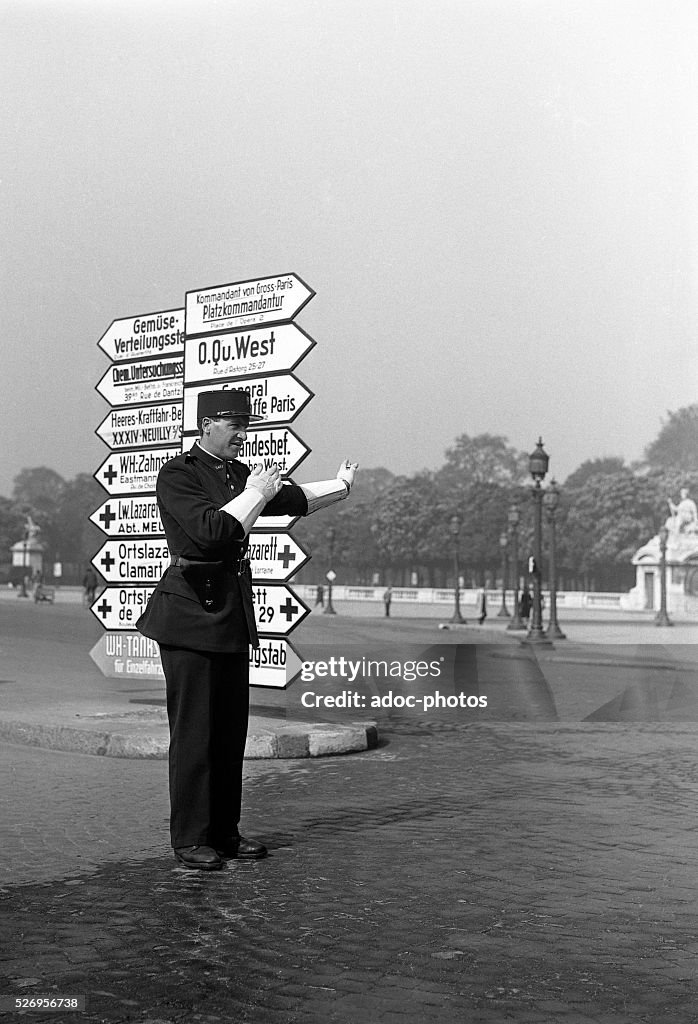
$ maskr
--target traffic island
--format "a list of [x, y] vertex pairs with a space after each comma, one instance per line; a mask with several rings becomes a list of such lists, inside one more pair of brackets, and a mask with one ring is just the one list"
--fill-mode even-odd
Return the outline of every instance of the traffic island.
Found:
[[[61, 721], [49, 723], [35, 713], [22, 719], [0, 718], [0, 737], [8, 742], [56, 750], [111, 757], [137, 759], [166, 759], [168, 754], [169, 733], [165, 708], [150, 708], [123, 713], [61, 714]], [[373, 749], [379, 741], [376, 722], [352, 722], [340, 725], [332, 723], [291, 722], [250, 716], [245, 759], [289, 759], [337, 755]]]

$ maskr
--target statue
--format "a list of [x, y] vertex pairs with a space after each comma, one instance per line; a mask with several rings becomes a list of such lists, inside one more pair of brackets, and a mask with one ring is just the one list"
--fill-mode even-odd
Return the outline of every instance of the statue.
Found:
[[33, 520], [30, 514], [28, 514], [25, 523], [25, 540], [27, 543], [36, 541], [37, 536], [40, 531], [40, 527]]
[[673, 535], [686, 535], [698, 533], [698, 509], [694, 500], [689, 497], [688, 488], [682, 488], [680, 492], [680, 501], [676, 505], [672, 500], [668, 499], [671, 515], [667, 520], [665, 525]]

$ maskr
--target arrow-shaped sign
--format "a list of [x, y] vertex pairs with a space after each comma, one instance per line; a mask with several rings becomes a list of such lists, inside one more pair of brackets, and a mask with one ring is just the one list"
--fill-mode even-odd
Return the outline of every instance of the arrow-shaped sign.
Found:
[[164, 675], [161, 664], [158, 643], [135, 632], [105, 632], [89, 652], [92, 659], [105, 677], [112, 678], [136, 678], [142, 680], [164, 680]]
[[179, 356], [166, 356], [132, 363], [114, 363], [106, 372], [95, 388], [111, 406], [130, 406], [149, 403], [181, 400], [183, 391], [183, 358]]
[[290, 475], [311, 452], [290, 427], [249, 429], [238, 460], [250, 466], [261, 464], [265, 470], [276, 464], [283, 475]]
[[92, 558], [92, 564], [108, 583], [125, 583], [138, 584], [159, 582], [170, 563], [170, 552], [164, 539], [135, 538], [128, 540], [108, 540]]
[[187, 386], [208, 380], [214, 388], [217, 381], [226, 381], [230, 378], [262, 373], [267, 374], [293, 370], [316, 344], [310, 336], [293, 322], [270, 327], [265, 326], [227, 334], [188, 340], [185, 345], [185, 377]]
[[302, 660], [290, 641], [284, 639], [271, 637], [262, 637], [258, 648], [250, 648], [250, 685], [254, 686], [278, 688], [283, 689], [290, 685], [302, 669]]
[[181, 354], [184, 349], [184, 309], [177, 309], [151, 313], [115, 320], [98, 342], [98, 346], [114, 361], [124, 361], [148, 356]]
[[265, 424], [286, 423], [292, 422], [314, 395], [291, 372], [277, 375], [251, 377], [227, 382], [224, 384], [215, 382], [194, 387], [186, 386], [184, 394], [184, 433], [191, 434], [197, 432], [197, 413], [198, 397], [201, 392], [212, 390], [244, 390], [250, 394], [252, 414], [264, 417]]
[[292, 320], [315, 294], [296, 274], [290, 273], [258, 279], [251, 279], [187, 292], [185, 298], [185, 332], [187, 337]]
[[293, 631], [310, 612], [310, 608], [286, 585], [265, 584], [261, 585], [253, 585], [253, 597], [257, 627], [260, 636], [284, 636]]
[[155, 497], [149, 496], [138, 498], [125, 496], [110, 499], [93, 512], [89, 518], [107, 536], [116, 538], [140, 536], [140, 537], [165, 535]]
[[144, 610], [148, 600], [155, 586], [122, 586], [114, 587], [108, 586], [103, 591], [100, 596], [91, 606], [91, 611], [106, 630], [133, 630], [137, 621]]
[[166, 462], [180, 454], [180, 447], [151, 449], [129, 452], [116, 452], [109, 456], [93, 476], [109, 494], [118, 495], [141, 493], [154, 493], [159, 471]]
[[96, 430], [96, 434], [112, 449], [123, 450], [154, 446], [181, 444], [183, 407], [179, 400], [173, 403], [125, 409], [112, 410]]
[[254, 531], [250, 536], [248, 556], [251, 560], [252, 577], [256, 581], [283, 582], [291, 578], [310, 558], [309, 554], [291, 535], [281, 532]]

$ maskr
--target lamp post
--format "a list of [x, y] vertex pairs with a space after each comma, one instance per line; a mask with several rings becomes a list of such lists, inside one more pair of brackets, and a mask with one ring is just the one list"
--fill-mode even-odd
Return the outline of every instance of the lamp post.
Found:
[[543, 447], [542, 439], [540, 437], [536, 447], [529, 457], [529, 470], [534, 482], [534, 487], [532, 493], [534, 504], [534, 549], [532, 570], [533, 584], [534, 588], [531, 621], [530, 627], [526, 639], [526, 643], [542, 644], [551, 645], [551, 641], [547, 637], [542, 625], [541, 559], [542, 547], [542, 503], [543, 493], [541, 484], [547, 472], [549, 461], [549, 457]]
[[557, 583], [556, 560], [556, 513], [559, 503], [560, 492], [554, 478], [544, 495], [543, 500], [550, 529], [549, 563], [550, 608], [547, 635], [564, 640], [566, 636], [560, 628], [557, 617]]
[[500, 536], [499, 541], [502, 557], [501, 571], [502, 575], [502, 600], [500, 609], [496, 616], [509, 618], [509, 613], [506, 606], [506, 584], [507, 556], [508, 538], [506, 532], [502, 532]]
[[520, 513], [517, 505], [513, 504], [510, 508], [508, 514], [508, 521], [511, 538], [510, 570], [512, 574], [512, 581], [514, 608], [511, 620], [506, 630], [521, 630], [525, 628], [524, 624], [520, 616], [519, 601], [518, 533], [518, 528], [520, 521]]
[[330, 567], [326, 577], [328, 581], [328, 600], [325, 608], [323, 614], [328, 614], [335, 615], [336, 613], [332, 603], [332, 584], [335, 577], [333, 566], [335, 535], [335, 531], [334, 527], [329, 527], [327, 534], [327, 539], [329, 546], [329, 561]]
[[660, 608], [655, 618], [655, 625], [662, 627], [673, 626], [673, 622], [668, 617], [667, 610], [666, 573], [667, 567], [666, 558], [667, 544], [669, 532], [666, 526], [662, 526], [659, 531], [660, 553]]
[[467, 621], [463, 617], [460, 610], [460, 592], [459, 575], [460, 571], [459, 558], [459, 537], [461, 521], [458, 515], [453, 515], [450, 521], [450, 528], [454, 543], [454, 560], [455, 588], [454, 592], [455, 600], [454, 612], [450, 622], [455, 623], [464, 623]]

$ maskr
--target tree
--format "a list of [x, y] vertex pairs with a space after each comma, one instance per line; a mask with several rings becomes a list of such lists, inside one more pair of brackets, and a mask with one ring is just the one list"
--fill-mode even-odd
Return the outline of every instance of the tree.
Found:
[[583, 487], [592, 476], [599, 475], [609, 475], [620, 472], [625, 468], [624, 460], [619, 457], [604, 457], [584, 461], [575, 471], [568, 476], [564, 483], [565, 489], [577, 489]]
[[38, 512], [53, 512], [65, 486], [65, 479], [53, 470], [46, 467], [38, 467], [30, 469], [23, 469], [15, 478], [13, 484], [13, 498], [18, 504], [27, 506]]
[[618, 567], [629, 568], [634, 552], [654, 534], [664, 517], [656, 480], [650, 477], [637, 475], [627, 468], [613, 474], [604, 473], [591, 476], [580, 489], [563, 491], [564, 500], [559, 511], [559, 566], [575, 574], [594, 575], [607, 584], [618, 578]]
[[694, 404], [666, 414], [669, 418], [663, 422], [658, 437], [645, 448], [645, 458], [650, 467], [656, 469], [673, 469], [687, 472], [698, 471], [698, 404]]
[[473, 437], [463, 434], [456, 439], [454, 445], [446, 451], [446, 462], [438, 474], [439, 481], [444, 484], [447, 490], [450, 481], [457, 483], [462, 490], [472, 485], [492, 483], [503, 485], [519, 483], [526, 478], [528, 471], [528, 456], [508, 445], [506, 437], [485, 433]]
[[13, 544], [23, 539], [26, 516], [18, 504], [8, 498], [0, 497], [0, 563], [9, 564], [11, 560], [10, 550]]

